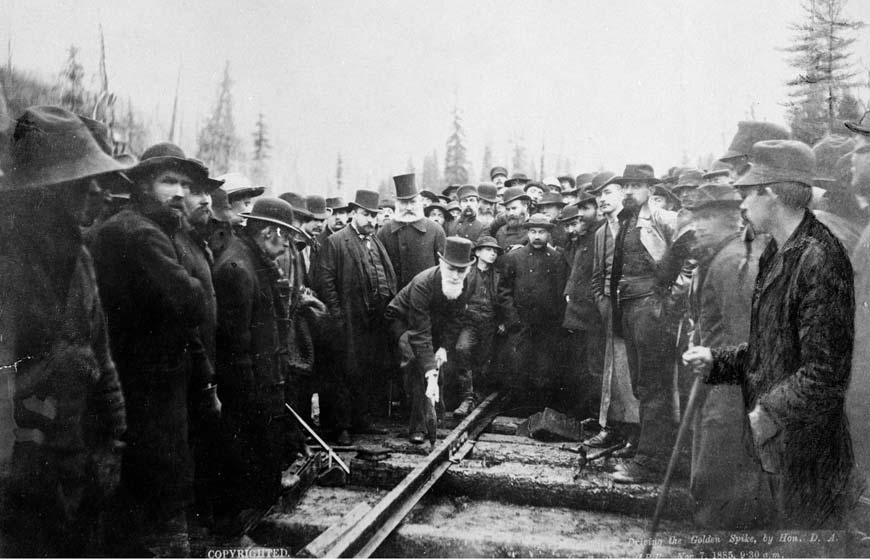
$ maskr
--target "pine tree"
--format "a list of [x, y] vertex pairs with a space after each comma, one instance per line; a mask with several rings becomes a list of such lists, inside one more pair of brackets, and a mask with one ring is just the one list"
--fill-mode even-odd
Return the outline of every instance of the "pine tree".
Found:
[[793, 44], [783, 50], [791, 54], [788, 61], [799, 75], [786, 83], [791, 87], [790, 100], [787, 105], [789, 122], [796, 138], [811, 145], [826, 134], [837, 129], [839, 106], [847, 89], [858, 85], [855, 80], [857, 74], [851, 63], [851, 47], [856, 39], [850, 34], [864, 26], [862, 21], [846, 19], [842, 13], [847, 0], [808, 0], [802, 5], [806, 21], [789, 26], [795, 33]]
[[215, 107], [207, 121], [205, 127], [199, 132], [197, 157], [206, 163], [212, 173], [218, 175], [228, 172], [231, 166], [236, 164], [240, 156], [240, 141], [236, 134], [233, 116], [233, 104], [231, 92], [232, 83], [229, 73], [229, 62], [227, 61], [225, 67], [224, 75], [219, 88]]
[[444, 173], [444, 179], [447, 184], [463, 184], [468, 182], [468, 174], [467, 165], [466, 148], [464, 144], [465, 138], [460, 111], [457, 107], [454, 107], [453, 114], [453, 129], [447, 141], [446, 146]]
[[251, 180], [257, 185], [270, 187], [268, 163], [267, 161], [270, 157], [270, 151], [272, 147], [268, 137], [268, 129], [265, 123], [263, 114], [259, 112], [253, 135], [253, 145], [254, 149], [252, 153], [250, 170]]
[[422, 173], [420, 184], [421, 188], [437, 193], [441, 191], [441, 179], [439, 169], [437, 151], [433, 150], [432, 154], [425, 156], [423, 160]]
[[336, 171], [336, 192], [341, 195], [343, 187], [343, 163], [342, 158], [340, 152], [337, 156]]
[[480, 175], [480, 179], [483, 183], [491, 180], [490, 176], [490, 172], [493, 166], [492, 152], [491, 148], [489, 144], [487, 144], [484, 149], [483, 161]]
[[514, 142], [514, 148], [511, 161], [511, 168], [514, 173], [520, 173], [527, 172], [528, 165], [525, 146], [523, 146], [522, 137]]
[[78, 62], [77, 57], [79, 49], [75, 46], [71, 45], [68, 50], [68, 57], [65, 65], [61, 73], [61, 77], [63, 81], [63, 92], [61, 96], [61, 102], [62, 106], [76, 113], [83, 113], [85, 109], [86, 96], [83, 84], [84, 70], [82, 65]]

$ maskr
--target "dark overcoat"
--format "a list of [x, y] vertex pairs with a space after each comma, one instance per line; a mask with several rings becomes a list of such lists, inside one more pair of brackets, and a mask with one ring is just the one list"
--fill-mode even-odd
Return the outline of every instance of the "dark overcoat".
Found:
[[590, 330], [603, 328], [599, 312], [592, 289], [592, 275], [594, 260], [595, 228], [591, 227], [584, 234], [578, 237], [571, 247], [572, 260], [568, 261], [570, 272], [565, 286], [564, 295], [567, 296], [563, 325], [566, 329], [575, 330]]
[[[366, 288], [367, 282], [363, 264], [366, 247], [352, 226], [347, 226], [340, 231], [327, 238], [323, 245], [318, 259], [317, 280], [317, 295], [325, 305], [337, 327], [336, 349], [342, 354], [341, 360], [346, 372], [354, 372], [361, 356], [372, 350], [368, 346], [372, 333], [368, 332], [371, 325], [371, 297]], [[390, 299], [396, 294], [396, 278], [389, 254], [375, 235], [370, 238], [381, 258], [386, 276]]]
[[202, 284], [205, 310], [203, 320], [191, 333], [190, 348], [192, 371], [191, 385], [193, 390], [198, 390], [213, 381], [213, 371], [215, 360], [215, 344], [217, 313], [217, 307], [211, 269], [213, 262], [212, 254], [207, 243], [199, 236], [197, 232], [185, 224], [181, 231], [177, 232], [173, 239], [181, 263], [188, 272]]
[[446, 236], [441, 226], [426, 217], [411, 223], [405, 223], [393, 220], [386, 224], [377, 232], [377, 237], [383, 245], [390, 258], [397, 280], [397, 289], [401, 289], [411, 281], [419, 272], [436, 265], [439, 261], [438, 254], [444, 252]]
[[565, 303], [563, 295], [568, 274], [567, 265], [560, 251], [549, 246], [538, 250], [528, 244], [504, 255], [498, 287], [500, 311], [503, 315], [502, 321], [508, 329], [519, 325], [547, 327], [551, 330], [560, 326], [563, 318]]
[[780, 250], [773, 240], [761, 256], [752, 301], [749, 343], [714, 351], [714, 365], [707, 381], [742, 384], [747, 411], [759, 404], [780, 429], [776, 435], [756, 449], [765, 470], [774, 474], [780, 526], [792, 528], [815, 528], [836, 526], [853, 500], [853, 455], [850, 435], [844, 409], [844, 398], [849, 382], [853, 343], [854, 298], [852, 268], [844, 248], [829, 230], [807, 210], [801, 223]]
[[[870, 344], [866, 343], [870, 340], [870, 225], [864, 231], [853, 253], [853, 260], [855, 279], [855, 340], [859, 342], [855, 345], [852, 366], [852, 373], [847, 398], [847, 411], [851, 428], [854, 434], [868, 433], [870, 429], [870, 408], [867, 404], [870, 400]], [[870, 479], [870, 437], [854, 437], [856, 462], [865, 479]]]
[[107, 314], [111, 348], [123, 386], [127, 407], [128, 428], [124, 470], [126, 485], [134, 494], [138, 503], [166, 515], [188, 503], [191, 497], [193, 471], [188, 438], [188, 354], [190, 332], [203, 322], [206, 309], [202, 284], [183, 267], [172, 238], [182, 226], [180, 213], [155, 202], [146, 202], [123, 210], [105, 222], [98, 231], [92, 247], [100, 293]]
[[447, 235], [463, 237], [476, 243], [478, 239], [482, 234], [486, 228], [483, 223], [478, 220], [476, 216], [470, 219], [463, 215], [457, 220], [452, 221], [447, 229]]

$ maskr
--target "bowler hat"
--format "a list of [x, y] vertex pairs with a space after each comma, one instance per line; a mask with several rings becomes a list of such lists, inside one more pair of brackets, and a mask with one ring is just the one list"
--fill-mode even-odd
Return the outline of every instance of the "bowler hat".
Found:
[[861, 134], [870, 136], [870, 118], [867, 116], [870, 115], [870, 110], [864, 113], [858, 122], [846, 122], [844, 123], [846, 127], [853, 132]]
[[262, 195], [265, 191], [265, 187], [254, 186], [252, 182], [247, 177], [240, 173], [231, 172], [216, 178], [223, 181], [222, 190], [226, 193], [229, 203], [246, 198], [254, 198]]
[[478, 189], [474, 185], [469, 184], [465, 185], [462, 185], [457, 192], [457, 199], [461, 201], [462, 199], [470, 196], [479, 197]]
[[484, 182], [479, 184], [477, 190], [479, 199], [490, 203], [494, 204], [498, 202], [497, 193], [497, 187], [492, 183]]
[[574, 203], [578, 208], [586, 204], [592, 203], [597, 206], [597, 198], [591, 193], [587, 191], [583, 191], [579, 196], [578, 200]]
[[536, 228], [545, 228], [549, 230], [553, 229], [554, 225], [546, 215], [541, 213], [535, 213], [521, 226], [525, 229]]
[[740, 121], [738, 124], [738, 129], [726, 153], [719, 159], [725, 161], [736, 158], [747, 157], [752, 154], [752, 147], [758, 142], [766, 140], [788, 140], [791, 136], [789, 130], [782, 126], [773, 123], [754, 121]]
[[314, 219], [320, 220], [324, 220], [328, 217], [326, 202], [323, 197], [316, 195], [310, 195], [305, 198], [305, 206], [307, 211], [311, 214]]
[[181, 148], [174, 144], [167, 142], [162, 142], [150, 147], [141, 154], [139, 164], [127, 171], [127, 175], [135, 181], [149, 176], [161, 170], [175, 170], [188, 176], [205, 191], [210, 191], [223, 185], [223, 181], [209, 178], [209, 170], [202, 162], [196, 159], [187, 157]]
[[326, 199], [326, 207], [332, 211], [333, 213], [338, 212], [345, 211], [349, 208], [342, 197], [331, 197]]
[[73, 113], [59, 107], [47, 106], [28, 107], [18, 119], [9, 146], [8, 165], [4, 170], [2, 190], [27, 189], [57, 184], [120, 171], [128, 169], [103, 151], [82, 120]]
[[532, 199], [529, 196], [522, 187], [518, 186], [513, 186], [506, 189], [503, 194], [503, 204], [507, 205], [508, 204], [515, 200], [524, 199], [528, 201]]
[[523, 173], [514, 173], [511, 177], [504, 182], [504, 186], [507, 188], [524, 185], [530, 182], [530, 179]]
[[617, 177], [613, 171], [604, 171], [595, 175], [592, 180], [590, 185], [586, 190], [587, 193], [595, 195], [608, 185], [614, 183], [613, 179]]
[[260, 220], [278, 225], [297, 232], [299, 230], [292, 225], [294, 218], [294, 209], [289, 203], [279, 198], [265, 197], [259, 197], [254, 203], [250, 212], [238, 214], [247, 219]]
[[556, 192], [546, 192], [540, 199], [537, 203], [537, 205], [539, 208], [543, 206], [550, 205], [555, 205], [560, 207], [564, 207], [566, 203], [564, 202], [560, 193]]
[[440, 210], [445, 217], [445, 219], [449, 219], [450, 215], [448, 211], [447, 206], [439, 201], [431, 204], [424, 208], [424, 216], [428, 218], [430, 215], [431, 211], [435, 209]]
[[349, 202], [349, 206], [352, 208], [357, 208], [365, 210], [369, 212], [377, 214], [379, 211], [378, 201], [379, 203], [379, 194], [375, 191], [361, 189], [356, 191], [354, 201]]
[[651, 164], [627, 164], [622, 175], [618, 177], [613, 177], [610, 181], [622, 185], [629, 183], [644, 183], [649, 185], [659, 182], [655, 175]]
[[396, 199], [401, 200], [411, 200], [419, 194], [416, 184], [416, 177], [414, 173], [393, 176], [393, 179], [396, 190]]
[[752, 160], [750, 169], [734, 183], [734, 187], [747, 187], [785, 182], [797, 182], [812, 188], [814, 183], [815, 169], [815, 162], [812, 151], [809, 146], [802, 142], [790, 140], [767, 140], [756, 143], [752, 148]]
[[496, 166], [491, 169], [490, 174], [490, 179], [494, 179], [496, 176], [501, 175], [507, 178], [508, 174], [506, 168], [500, 166]]
[[481, 248], [492, 248], [500, 252], [504, 252], [503, 251], [502, 247], [498, 245], [496, 239], [490, 236], [480, 236], [477, 240], [476, 244], [474, 245], [473, 250], [475, 251]]
[[294, 210], [295, 216], [296, 216], [304, 220], [313, 218], [312, 214], [308, 212], [304, 197], [294, 192], [285, 192], [277, 197], [291, 205]]
[[577, 204], [572, 204], [564, 206], [561, 210], [560, 213], [556, 219], [557, 222], [566, 222], [571, 220], [579, 216], [579, 208]]
[[439, 257], [448, 264], [458, 268], [466, 268], [475, 262], [475, 258], [471, 255], [473, 244], [470, 240], [462, 237], [454, 236], [446, 237], [445, 249], [444, 254], [438, 253]]
[[579, 190], [587, 190], [592, 183], [593, 178], [595, 177], [595, 173], [582, 173], [577, 175], [575, 179], [575, 188]]
[[738, 191], [730, 185], [719, 183], [708, 183], [701, 186], [693, 192], [692, 196], [687, 200], [684, 206], [687, 210], [695, 211], [702, 208], [716, 207], [729, 208], [735, 208], [739, 207], [742, 201], [741, 197]]

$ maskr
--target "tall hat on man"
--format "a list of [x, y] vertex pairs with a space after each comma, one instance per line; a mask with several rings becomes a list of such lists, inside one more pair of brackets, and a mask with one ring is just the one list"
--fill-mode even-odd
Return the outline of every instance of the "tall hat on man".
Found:
[[395, 176], [393, 178], [396, 191], [396, 200], [411, 200], [420, 194], [416, 184], [416, 175], [412, 173]]

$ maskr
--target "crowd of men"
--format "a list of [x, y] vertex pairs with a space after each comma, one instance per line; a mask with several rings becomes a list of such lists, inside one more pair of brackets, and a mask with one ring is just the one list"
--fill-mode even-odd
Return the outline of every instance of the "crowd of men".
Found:
[[406, 417], [411, 443], [435, 442], [438, 416], [466, 417], [490, 390], [501, 389], [514, 409], [552, 407], [580, 419], [595, 418], [600, 429], [584, 446], [611, 449], [619, 460], [612, 480], [623, 483], [661, 482], [694, 377], [706, 381], [694, 428], [689, 471], [697, 525], [708, 528], [841, 528], [862, 489], [845, 414], [848, 383], [864, 379], [870, 356], [852, 341], [870, 331], [866, 299], [870, 299], [870, 126], [847, 122], [854, 135], [829, 135], [812, 147], [790, 138], [790, 131], [770, 123], [742, 121], [727, 153], [709, 169], [673, 168], [660, 177], [649, 164], [627, 164], [621, 174], [605, 171], [537, 180], [495, 166], [487, 183], [448, 186], [439, 193], [419, 189], [414, 173], [394, 177], [394, 201], [362, 188], [349, 200], [285, 192], [274, 198], [239, 172], [212, 178], [207, 167], [171, 143], [156, 144], [137, 157], [115, 154], [104, 125], [56, 107], [31, 107], [18, 119], [2, 163], [0, 241], [0, 418], [0, 548], [3, 555], [187, 555], [192, 518], [216, 531], [236, 532], [278, 498], [283, 468], [309, 449], [292, 411], [314, 424], [313, 401], [319, 405], [318, 431], [338, 445], [350, 445], [359, 434], [385, 434], [387, 416]]

